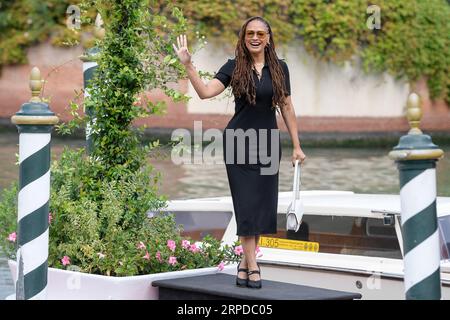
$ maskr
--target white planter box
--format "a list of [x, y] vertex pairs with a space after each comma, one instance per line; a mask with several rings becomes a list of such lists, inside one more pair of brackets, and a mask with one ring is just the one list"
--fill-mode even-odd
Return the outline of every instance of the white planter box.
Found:
[[[65, 270], [52, 268], [48, 268], [48, 276], [47, 299], [52, 300], [109, 300], [113, 299], [128, 300], [157, 300], [159, 297], [159, 287], [152, 287], [152, 282], [156, 280], [171, 279], [183, 277], [214, 274], [219, 272], [217, 267], [206, 268], [177, 271], [145, 275], [124, 277], [117, 277], [98, 275]], [[16, 283], [16, 261], [10, 260], [8, 262], [14, 283]], [[237, 267], [234, 265], [227, 265], [222, 272], [229, 273]], [[14, 295], [7, 298], [14, 298]]]

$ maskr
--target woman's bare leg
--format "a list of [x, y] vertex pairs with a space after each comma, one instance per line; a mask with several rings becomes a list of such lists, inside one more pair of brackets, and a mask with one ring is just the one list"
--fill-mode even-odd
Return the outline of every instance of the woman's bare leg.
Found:
[[[240, 265], [239, 263], [239, 268], [244, 269], [248, 269], [247, 259], [246, 258], [245, 254], [243, 254], [241, 260]], [[242, 272], [238, 272], [238, 277], [242, 279], [247, 279], [247, 277], [248, 277], [246, 272], [240, 271]], [[243, 238], [241, 235], [240, 240], [241, 244], [244, 249], [243, 241]]]
[[[256, 241], [255, 236], [242, 236], [241, 238], [241, 242], [243, 249], [247, 265], [249, 271], [257, 270], [259, 269], [256, 260], [255, 249], [256, 251]], [[250, 275], [249, 279], [255, 281], [260, 280], [260, 275], [258, 274], [253, 274], [251, 275]]]

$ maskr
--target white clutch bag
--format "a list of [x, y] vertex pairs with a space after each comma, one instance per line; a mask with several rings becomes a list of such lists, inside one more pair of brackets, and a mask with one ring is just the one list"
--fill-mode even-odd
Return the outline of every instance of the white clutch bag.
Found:
[[300, 198], [300, 166], [298, 160], [296, 160], [295, 165], [294, 173], [293, 190], [293, 196], [292, 201], [288, 208], [286, 215], [286, 229], [296, 232], [299, 230], [304, 212], [303, 204]]

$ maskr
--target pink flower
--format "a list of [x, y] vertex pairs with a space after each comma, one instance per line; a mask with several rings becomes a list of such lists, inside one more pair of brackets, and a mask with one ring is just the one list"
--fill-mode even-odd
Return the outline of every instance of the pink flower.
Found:
[[145, 245], [141, 240], [137, 246], [138, 249], [145, 249]]
[[100, 257], [98, 258], [101, 259], [105, 258], [105, 254], [104, 254], [100, 252], [96, 254]]
[[150, 260], [150, 256], [148, 251], [146, 251], [146, 253], [144, 257], [143, 258], [143, 259]]
[[17, 238], [17, 236], [16, 232], [14, 232], [8, 235], [7, 240], [11, 242], [15, 242]]
[[155, 256], [158, 261], [161, 262], [163, 261], [161, 257], [161, 253], [158, 251]]
[[190, 245], [190, 246], [189, 250], [194, 253], [198, 252], [199, 251], [201, 250], [196, 246], [195, 242], [194, 244]]
[[172, 240], [168, 240], [167, 243], [167, 245], [172, 252], [174, 252], [175, 251], [176, 245], [175, 241]]
[[234, 253], [239, 256], [243, 253], [243, 249], [241, 245], [240, 246], [236, 246], [234, 250]]
[[218, 266], [218, 270], [221, 271], [224, 269], [224, 265], [225, 265], [223, 261], [221, 261]]
[[48, 222], [50, 225], [53, 218], [51, 212], [50, 212], [48, 216]]
[[185, 249], [189, 249], [190, 245], [190, 242], [187, 240], [182, 240], [182, 247]]
[[173, 266], [173, 265], [177, 264], [177, 258], [173, 256], [170, 256], [168, 262], [169, 264]]
[[65, 266], [70, 264], [70, 258], [68, 256], [64, 256], [61, 260], [62, 264]]

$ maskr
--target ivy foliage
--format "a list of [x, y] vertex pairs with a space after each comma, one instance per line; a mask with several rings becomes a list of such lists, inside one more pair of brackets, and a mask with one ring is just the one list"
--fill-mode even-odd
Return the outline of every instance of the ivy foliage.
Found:
[[[98, 67], [88, 87], [90, 95], [85, 100], [85, 108], [92, 111], [85, 118], [92, 128], [93, 151], [92, 156], [102, 162], [105, 176], [115, 179], [116, 168], [119, 166], [125, 170], [136, 171], [145, 164], [148, 149], [141, 150], [139, 133], [132, 125], [135, 119], [157, 113], [165, 106], [163, 102], [147, 102], [143, 104], [140, 100], [142, 92], [152, 89], [160, 89], [175, 102], [186, 101], [187, 97], [168, 84], [177, 82], [179, 78], [185, 76], [185, 71], [180, 62], [173, 58], [172, 43], [176, 43], [175, 37], [186, 30], [186, 21], [180, 10], [174, 7], [172, 11], [172, 16], [176, 22], [166, 22], [159, 16], [148, 10], [146, 1], [138, 0], [98, 0], [96, 5], [107, 27], [104, 39], [97, 43], [100, 53], [97, 59]], [[167, 32], [158, 32], [159, 28]]]
[[268, 20], [271, 25], [272, 30], [276, 36], [277, 44], [287, 44], [295, 38], [297, 26], [291, 22], [289, 9], [293, 4], [293, 0], [246, 0], [224, 1], [215, 1], [201, 0], [197, 1], [192, 6], [192, 1], [186, 0], [177, 0], [177, 4], [199, 32], [203, 33], [212, 38], [217, 38], [221, 45], [230, 45], [233, 49], [237, 41], [237, 36], [245, 20], [252, 16], [261, 16]]
[[446, 0], [435, 0], [423, 1], [419, 0], [401, 1], [384, 0], [376, 2], [381, 7], [382, 21], [382, 29], [376, 33], [371, 33], [367, 31], [363, 34], [367, 44], [361, 50], [362, 60], [366, 71], [387, 71], [394, 75], [408, 79], [412, 82], [424, 76], [427, 81], [431, 97], [435, 98], [446, 95], [446, 100], [450, 103], [450, 6]]
[[[319, 0], [293, 0], [291, 8], [292, 21], [298, 27], [297, 31], [308, 52], [321, 60], [334, 62], [339, 64], [359, 56], [363, 69], [367, 72], [382, 72], [386, 71], [398, 78], [403, 78], [413, 82], [422, 77], [426, 78], [430, 92], [432, 98], [444, 97], [450, 103], [450, 51], [450, 7], [446, 0], [431, 0], [427, 1], [415, 0], [382, 0], [374, 2], [366, 0], [337, 0], [333, 1]], [[376, 4], [380, 10], [381, 29], [369, 29], [366, 23], [370, 15], [366, 10], [371, 4]]]
[[289, 10], [293, 18], [293, 22], [297, 27], [297, 34], [302, 40], [306, 49], [309, 53], [322, 60], [338, 63], [349, 60], [357, 53], [359, 45], [359, 40], [366, 27], [366, 0], [340, 1], [295, 0]]
[[[29, 46], [46, 41], [50, 39], [52, 44], [60, 46], [69, 46], [77, 43], [80, 39], [80, 34], [74, 29], [67, 28], [66, 23], [67, 18], [66, 11], [69, 5], [79, 5], [81, 0], [47, 0], [43, 1], [25, 0], [2, 0], [0, 3], [0, 70], [3, 65], [27, 63], [27, 58], [26, 51]], [[89, 17], [96, 13], [92, 10], [89, 13]]]
[[[233, 1], [203, 0], [192, 1], [186, 0], [148, 0], [146, 6], [156, 16], [153, 21], [157, 31], [162, 31], [164, 25], [177, 20], [172, 15], [173, 5], [179, 7], [188, 19], [185, 30], [192, 46], [198, 32], [232, 49], [237, 41], [237, 34], [244, 20], [251, 16], [260, 15], [267, 19], [271, 25], [278, 45], [288, 45], [298, 42], [303, 43], [307, 51], [319, 59], [339, 64], [357, 57], [366, 72], [379, 72], [388, 71], [393, 75], [414, 82], [423, 76], [427, 81], [432, 98], [445, 97], [450, 104], [449, 58], [450, 6], [447, 0], [380, 0], [375, 2], [368, 0], [237, 0]], [[25, 48], [31, 44], [42, 41], [50, 36], [55, 37], [52, 41], [59, 45], [74, 43], [71, 39], [79, 39], [79, 34], [67, 30], [64, 26], [66, 16], [65, 12], [69, 4], [76, 4], [81, 0], [47, 0], [43, 1], [21, 0], [3, 0], [0, 5], [0, 65], [26, 62]], [[369, 15], [366, 10], [370, 5], [377, 5], [381, 10], [381, 29], [370, 30], [366, 24]], [[93, 16], [90, 11], [82, 16]], [[204, 38], [194, 44], [203, 44]]]
[[[432, 98], [444, 97], [450, 103], [450, 23], [450, 4], [445, 0], [382, 0], [375, 2], [368, 0], [256, 0], [217, 1], [199, 0], [193, 5], [189, 0], [178, 0], [177, 4], [193, 24], [192, 30], [197, 30], [210, 37], [218, 40], [220, 44], [230, 44], [233, 48], [243, 21], [251, 16], [260, 15], [268, 20], [276, 37], [277, 44], [288, 45], [300, 41], [309, 53], [321, 60], [341, 65], [345, 62], [357, 60], [366, 72], [388, 72], [398, 78], [403, 78], [412, 82], [422, 77], [426, 78]], [[381, 15], [381, 29], [368, 29], [367, 22], [371, 14], [367, 12], [367, 7], [377, 4]], [[168, 10], [167, 1], [155, 1], [155, 7], [163, 14]]]

